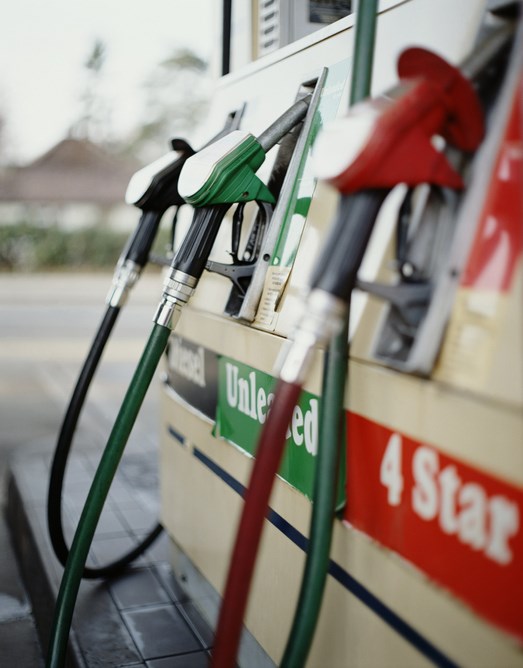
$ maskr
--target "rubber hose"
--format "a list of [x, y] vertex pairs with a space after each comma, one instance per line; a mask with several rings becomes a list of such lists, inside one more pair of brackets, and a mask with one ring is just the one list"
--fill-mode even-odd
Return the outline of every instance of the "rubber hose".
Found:
[[346, 378], [348, 329], [345, 325], [343, 332], [332, 341], [325, 361], [322, 394], [322, 408], [320, 414], [319, 439], [320, 446], [317, 453], [312, 509], [307, 556], [295, 615], [281, 664], [281, 668], [296, 668], [305, 664], [312, 643], [322, 601], [329, 563], [329, 558], [335, 513], [343, 429], [343, 400]]
[[56, 605], [47, 663], [47, 668], [61, 668], [64, 663], [70, 627], [76, 599], [89, 550], [110, 486], [146, 393], [168, 341], [171, 330], [155, 323], [126, 394], [94, 478], [76, 531], [61, 583]]
[[[61, 564], [65, 566], [69, 553], [64, 534], [62, 519], [62, 496], [65, 473], [74, 435], [88, 391], [106, 345], [120, 313], [121, 308], [108, 306], [80, 373], [63, 420], [52, 461], [48, 495], [47, 512], [49, 534], [54, 552]], [[96, 568], [85, 567], [82, 577], [88, 579], [113, 576], [119, 573], [146, 550], [162, 532], [162, 526], [158, 523], [141, 543], [118, 559], [102, 567]]]
[[[341, 332], [331, 341], [323, 372], [322, 391], [323, 398], [319, 429], [319, 447], [316, 465], [312, 513], [309, 534], [310, 538], [300, 592], [290, 633], [282, 660], [282, 668], [299, 668], [305, 665], [312, 643], [320, 612], [327, 575], [335, 514], [336, 493], [343, 432], [344, 397], [349, 357], [348, 332], [350, 308], [349, 296], [347, 319]], [[359, 0], [357, 8], [356, 28], [350, 101], [352, 105], [370, 96], [376, 26], [377, 0]]]
[[351, 84], [350, 102], [351, 106], [367, 98], [371, 92], [371, 88], [377, 16], [378, 0], [358, 0], [356, 22], [356, 31], [353, 58], [353, 74]]
[[242, 629], [242, 624], [260, 540], [274, 478], [279, 466], [286, 440], [286, 432], [301, 390], [299, 385], [287, 383], [280, 380], [277, 385], [271, 407], [270, 419], [265, 422], [260, 437], [243, 509], [228, 573], [224, 595], [219, 617], [211, 663], [214, 668], [230, 668], [236, 664], [235, 659]]

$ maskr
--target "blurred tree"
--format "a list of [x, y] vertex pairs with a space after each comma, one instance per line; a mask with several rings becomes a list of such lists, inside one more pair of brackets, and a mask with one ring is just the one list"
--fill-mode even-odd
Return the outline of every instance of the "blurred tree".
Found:
[[104, 143], [108, 140], [109, 132], [109, 112], [107, 103], [102, 92], [103, 75], [107, 52], [106, 43], [96, 38], [84, 63], [85, 75], [85, 84], [80, 96], [80, 114], [78, 119], [71, 128], [70, 133], [74, 138], [85, 139], [99, 143]]
[[144, 85], [144, 103], [143, 122], [129, 141], [128, 150], [146, 161], [152, 160], [168, 150], [170, 138], [177, 136], [186, 137], [205, 115], [209, 103], [211, 81], [207, 71], [207, 63], [189, 49], [177, 50], [168, 58], [158, 65]]
[[1, 90], [0, 93], [0, 168], [11, 163], [12, 141], [9, 132], [9, 124], [7, 115], [5, 111], [6, 107]]
[[6, 119], [1, 108], [0, 111], [0, 165], [5, 161], [5, 147], [6, 123]]

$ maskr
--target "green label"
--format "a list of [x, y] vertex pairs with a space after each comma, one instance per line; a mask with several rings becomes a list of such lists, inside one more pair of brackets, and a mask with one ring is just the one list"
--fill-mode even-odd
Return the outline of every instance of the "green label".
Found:
[[345, 60], [329, 67], [318, 108], [315, 113], [292, 193], [277, 243], [271, 258], [271, 265], [276, 266], [291, 267], [294, 261], [316, 185], [312, 161], [312, 148], [317, 135], [325, 123], [335, 118], [340, 104], [342, 95], [349, 70], [349, 60]]
[[[254, 455], [260, 431], [267, 417], [267, 413], [274, 398], [273, 390], [274, 378], [270, 375], [222, 355], [219, 360], [218, 404], [216, 416], [215, 434], [233, 443], [243, 450]], [[310, 498], [312, 494], [315, 462], [318, 446], [318, 437], [320, 401], [317, 396], [303, 391], [295, 408], [287, 434], [286, 445], [279, 473], [282, 478]]]

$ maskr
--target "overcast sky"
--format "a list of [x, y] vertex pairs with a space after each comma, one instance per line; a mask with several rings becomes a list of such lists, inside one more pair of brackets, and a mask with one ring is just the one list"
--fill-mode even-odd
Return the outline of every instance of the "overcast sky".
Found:
[[0, 110], [6, 118], [9, 156], [19, 161], [32, 160], [62, 138], [78, 116], [83, 66], [97, 37], [107, 44], [105, 73], [113, 123], [124, 130], [131, 127], [138, 117], [141, 100], [140, 86], [157, 64], [179, 47], [188, 46], [206, 59], [210, 59], [214, 36], [212, 8], [217, 0], [15, 0], [4, 3], [0, 33]]

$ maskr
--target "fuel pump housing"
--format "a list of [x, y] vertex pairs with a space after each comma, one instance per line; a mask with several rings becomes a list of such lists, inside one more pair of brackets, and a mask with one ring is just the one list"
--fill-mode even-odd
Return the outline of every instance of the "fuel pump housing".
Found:
[[[521, 56], [513, 54], [487, 82], [487, 133], [476, 155], [445, 148], [440, 138], [433, 141], [462, 181], [463, 189], [416, 187], [408, 197], [410, 210], [406, 216], [406, 186], [395, 187], [383, 205], [359, 274], [359, 288], [352, 297], [350, 380], [345, 397], [345, 460], [324, 602], [308, 665], [403, 665], [523, 666], [523, 593], [520, 574], [523, 563], [523, 399], [521, 185]], [[201, 136], [213, 136], [228, 115], [238, 115], [238, 137], [256, 136], [297, 99], [311, 97], [305, 120], [270, 151], [257, 173], [269, 210], [247, 203], [236, 256], [247, 266], [260, 229], [264, 231], [256, 258], [240, 288], [220, 266], [230, 263], [232, 211], [219, 233], [207, 268], [171, 339], [163, 372], [160, 424], [162, 519], [170, 538], [173, 568], [211, 624], [215, 624], [237, 522], [259, 432], [273, 403], [273, 368], [282, 346], [292, 330], [311, 271], [336, 209], [337, 191], [316, 178], [312, 153], [317, 134], [347, 111], [355, 19], [353, 13], [220, 78]], [[280, 661], [295, 607], [306, 550], [318, 437], [324, 350], [314, 352], [312, 369], [289, 426], [286, 450], [271, 499], [238, 663], [242, 666], [273, 666]], [[401, 53], [413, 46], [428, 49], [455, 66], [472, 53], [478, 33], [499, 21], [483, 1], [386, 0], [379, 9], [372, 98], [390, 92], [398, 82], [396, 63]], [[238, 60], [232, 25], [232, 62]], [[266, 3], [252, 3], [264, 18]], [[206, 198], [202, 188], [194, 189], [194, 198]]]

